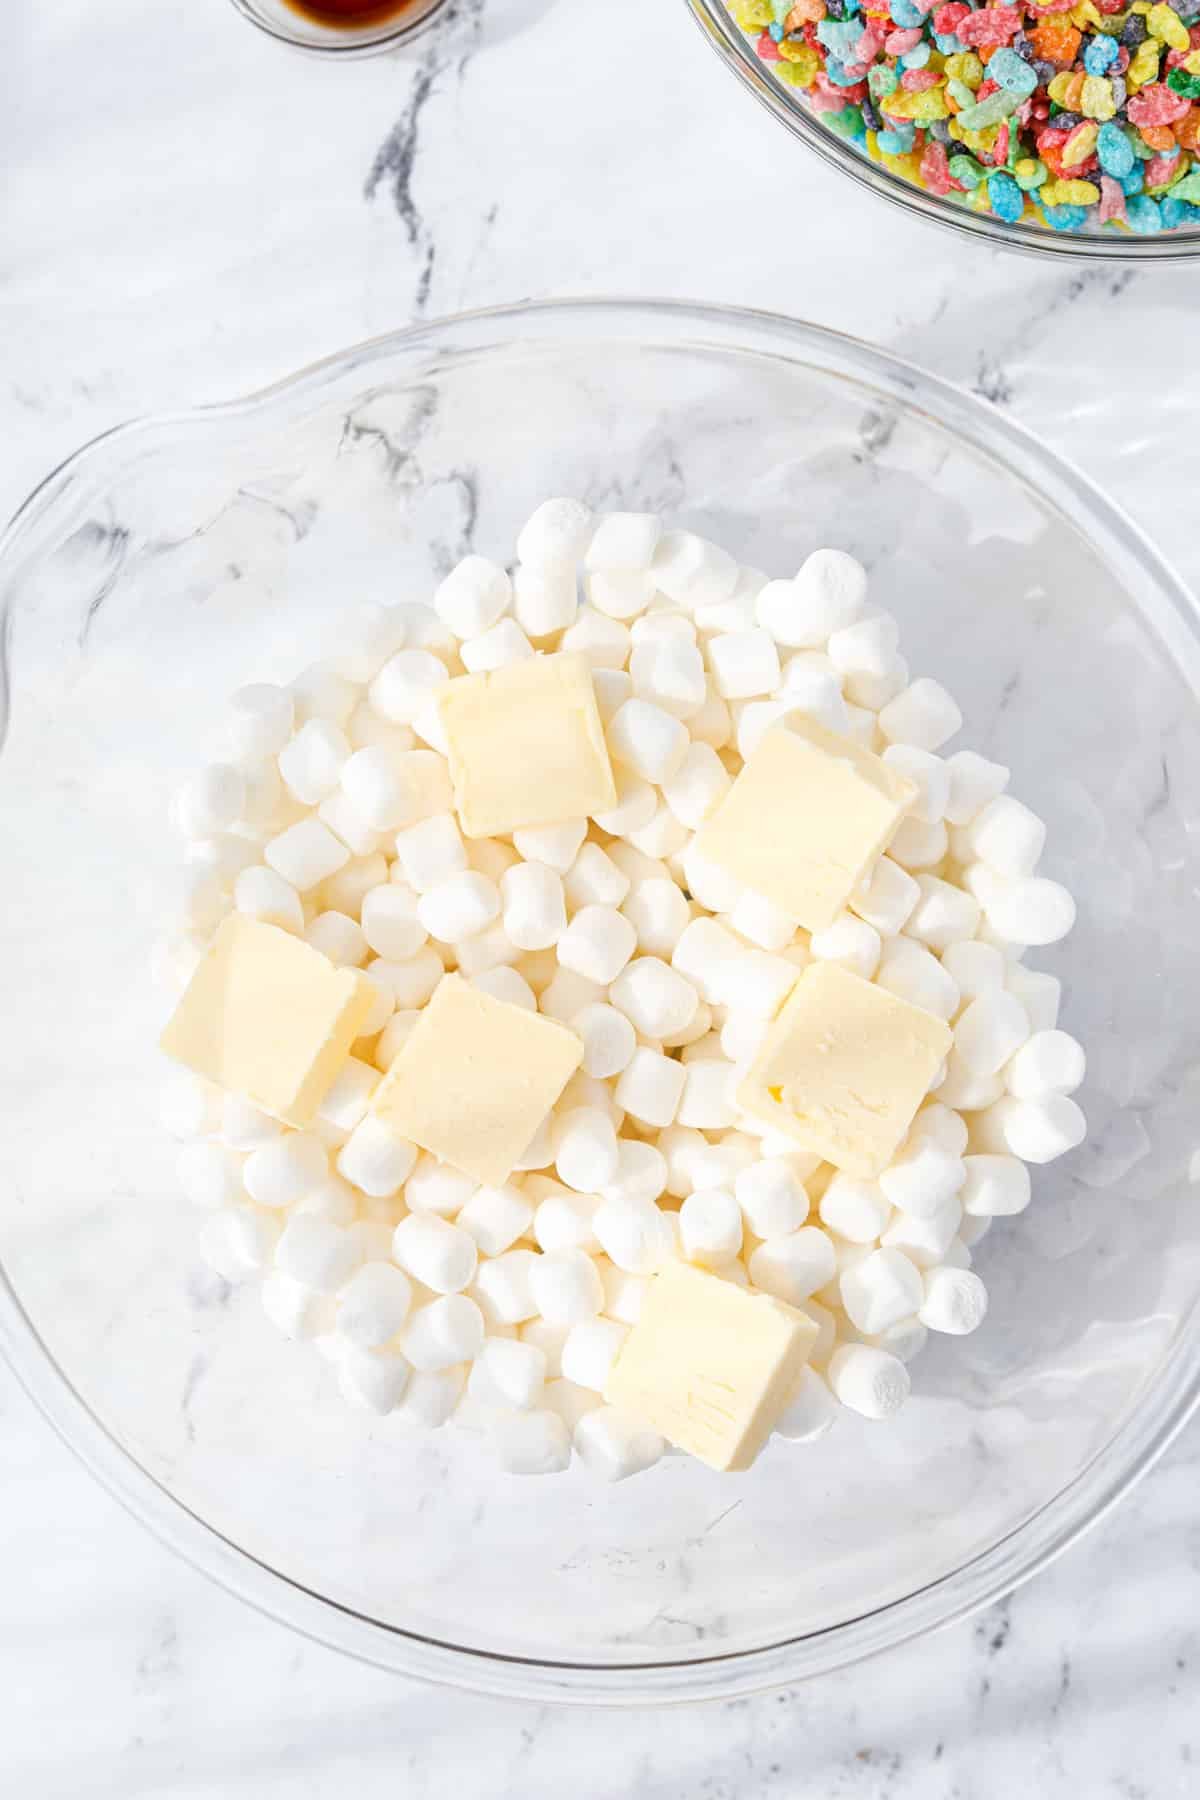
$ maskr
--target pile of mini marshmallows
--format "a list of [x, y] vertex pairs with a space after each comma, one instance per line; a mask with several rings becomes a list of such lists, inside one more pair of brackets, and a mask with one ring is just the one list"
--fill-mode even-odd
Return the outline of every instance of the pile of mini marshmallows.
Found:
[[[909, 677], [895, 619], [868, 604], [865, 570], [839, 550], [817, 550], [793, 579], [768, 580], [714, 544], [644, 514], [596, 514], [572, 499], [543, 504], [520, 532], [514, 573], [476, 555], [457, 565], [426, 604], [378, 606], [346, 624], [339, 652], [284, 687], [257, 683], [234, 694], [227, 718], [228, 759], [199, 771], [176, 796], [174, 817], [187, 842], [182, 923], [158, 952], [166, 985], [183, 987], [219, 922], [233, 908], [300, 935], [337, 964], [362, 968], [378, 993], [374, 1012], [310, 1130], [295, 1131], [180, 1069], [168, 1081], [165, 1122], [180, 1139], [179, 1183], [205, 1209], [205, 1255], [227, 1280], [259, 1275], [266, 1316], [290, 1338], [316, 1340], [352, 1403], [428, 1428], [452, 1422], [480, 1435], [511, 1472], [556, 1472], [575, 1454], [602, 1477], [621, 1478], [658, 1460], [664, 1441], [601, 1400], [608, 1372], [663, 1261], [677, 1257], [802, 1308], [819, 1328], [810, 1366], [776, 1427], [779, 1438], [811, 1442], [846, 1408], [876, 1420], [900, 1408], [928, 1332], [969, 1333], [987, 1310], [971, 1251], [996, 1216], [1019, 1213], [1030, 1201], [1029, 1163], [1044, 1164], [1081, 1142], [1086, 1123], [1070, 1095], [1085, 1073], [1082, 1048], [1056, 1027], [1060, 984], [1022, 959], [1071, 929], [1071, 894], [1036, 874], [1045, 826], [1006, 790], [1008, 770], [968, 750], [938, 754], [962, 724], [958, 707], [936, 680]], [[849, 1178], [738, 1110], [736, 1086], [802, 968], [813, 959], [830, 959], [953, 1025], [953, 1051], [895, 1161], [876, 1182]], [[874, 750], [917, 785], [920, 795], [866, 886], [830, 928], [812, 935], [695, 852], [696, 834], [768, 727], [801, 714]], [[584, 1062], [507, 1183], [487, 1188], [389, 1134], [367, 1110], [372, 1092], [447, 970], [505, 1001], [568, 1023], [584, 1043]], [[468, 843], [456, 825], [436, 697], [447, 680], [559, 649], [589, 661], [617, 778], [617, 804], [600, 816]]]

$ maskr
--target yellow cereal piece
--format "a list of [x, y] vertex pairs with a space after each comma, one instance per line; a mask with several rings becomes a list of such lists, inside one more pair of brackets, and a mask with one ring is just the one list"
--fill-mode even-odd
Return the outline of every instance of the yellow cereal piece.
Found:
[[972, 51], [954, 52], [946, 58], [945, 71], [948, 78], [958, 80], [973, 90], [979, 87], [983, 79], [983, 66], [979, 57]]
[[1089, 27], [1100, 27], [1103, 22], [1103, 17], [1091, 0], [1082, 0], [1082, 3], [1072, 9], [1069, 16], [1074, 24], [1081, 30], [1085, 30]]
[[782, 59], [792, 66], [794, 84], [804, 87], [811, 86], [820, 68], [820, 58], [816, 50], [809, 44], [802, 42], [793, 42], [783, 39], [778, 46]]
[[1182, 66], [1185, 72], [1193, 74], [1200, 74], [1200, 49], [1197, 49], [1184, 59]]
[[912, 96], [914, 104], [908, 115], [915, 122], [925, 124], [949, 116], [949, 107], [943, 89], [932, 88]]
[[1094, 152], [1098, 136], [1098, 126], [1092, 122], [1080, 126], [1073, 132], [1062, 150], [1062, 160], [1064, 167], [1073, 167], [1086, 161]]
[[895, 155], [881, 152], [880, 157], [883, 163], [889, 170], [911, 183], [920, 184], [920, 157], [913, 153]]
[[956, 141], [961, 142], [966, 135], [963, 130], [956, 117], [951, 116], [948, 121], [948, 131], [951, 138]]
[[736, 23], [742, 30], [747, 31], [764, 29], [774, 21], [774, 12], [770, 0], [735, 0], [732, 9]]
[[1083, 82], [1081, 97], [1081, 109], [1085, 117], [1102, 122], [1112, 119], [1116, 112], [1116, 104], [1111, 82], [1106, 78], [1088, 75]]
[[1175, 50], [1186, 51], [1190, 50], [1190, 36], [1187, 28], [1174, 9], [1161, 2], [1152, 6], [1147, 19], [1149, 34]]
[[962, 127], [957, 135], [968, 148], [977, 154], [988, 155], [993, 151], [1000, 129], [1000, 125], [992, 125], [977, 131], [969, 131]]
[[1148, 37], [1137, 49], [1132, 58], [1126, 75], [1127, 85], [1130, 89], [1137, 89], [1152, 82], [1156, 79], [1162, 47], [1158, 41]]
[[1046, 183], [1039, 192], [1039, 200], [1046, 206], [1074, 205], [1089, 206], [1097, 203], [1100, 198], [1100, 189], [1093, 183], [1082, 178]]

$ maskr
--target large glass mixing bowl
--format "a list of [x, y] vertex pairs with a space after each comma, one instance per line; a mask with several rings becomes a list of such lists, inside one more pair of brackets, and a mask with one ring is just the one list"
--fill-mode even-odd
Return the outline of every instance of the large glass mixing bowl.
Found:
[[[685, 305], [601, 302], [511, 308], [425, 325], [343, 353], [248, 401], [121, 429], [81, 450], [30, 499], [0, 550], [3, 605], [10, 621], [11, 727], [0, 767], [0, 827], [10, 866], [2, 917], [4, 1150], [0, 1175], [0, 1339], [20, 1377], [67, 1440], [148, 1525], [199, 1567], [295, 1628], [393, 1669], [508, 1694], [595, 1701], [731, 1695], [824, 1670], [965, 1614], [1027, 1577], [1105, 1511], [1189, 1415], [1200, 1383], [1200, 1208], [1188, 1179], [1198, 1116], [1200, 753], [1196, 612], [1179, 583], [1129, 522], [1084, 479], [987, 406], [864, 344], [779, 317]], [[886, 1426], [846, 1416], [818, 1446], [772, 1444], [749, 1475], [722, 1478], [681, 1457], [610, 1489], [577, 1470], [541, 1481], [506, 1477], [455, 1428], [425, 1437], [347, 1409], [321, 1356], [275, 1337], [251, 1287], [234, 1289], [204, 1270], [157, 1111], [159, 995], [148, 978], [148, 946], [178, 849], [165, 824], [170, 789], [209, 750], [224, 697], [238, 683], [289, 675], [335, 637], [342, 611], [369, 597], [425, 595], [436, 573], [471, 547], [503, 557], [531, 506], [554, 492], [667, 513], [771, 571], [791, 571], [816, 544], [844, 544], [872, 566], [875, 596], [900, 615], [913, 667], [943, 678], [965, 706], [964, 742], [1013, 764], [1015, 789], [1049, 820], [1048, 869], [1079, 894], [1080, 924], [1067, 946], [1043, 959], [1065, 977], [1065, 1021], [1089, 1046], [1089, 1144], [1037, 1177], [1035, 1205], [977, 1246], [993, 1309], [976, 1337], [939, 1343], [916, 1364], [913, 1402]]]

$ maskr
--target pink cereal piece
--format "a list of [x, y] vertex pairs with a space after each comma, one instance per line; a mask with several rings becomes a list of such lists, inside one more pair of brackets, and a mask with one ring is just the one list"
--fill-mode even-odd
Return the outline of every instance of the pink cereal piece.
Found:
[[868, 66], [875, 61], [884, 47], [885, 41], [877, 30], [872, 26], [864, 31], [855, 48], [855, 57], [857, 62]]
[[1097, 214], [1101, 223], [1117, 220], [1124, 221], [1126, 216], [1125, 195], [1119, 183], [1109, 176], [1102, 175], [1100, 181], [1101, 197]]
[[769, 32], [764, 31], [756, 43], [756, 52], [760, 59], [768, 61], [775, 61], [782, 60], [776, 42]]
[[994, 160], [997, 165], [1005, 162], [1009, 153], [1010, 133], [1009, 125], [1006, 121], [1000, 126], [992, 153]]
[[1164, 84], [1156, 83], [1142, 89], [1129, 99], [1127, 109], [1129, 119], [1138, 126], [1155, 126], [1169, 124], [1183, 117], [1190, 109], [1192, 103], [1188, 97], [1178, 94]]
[[922, 92], [939, 85], [943, 78], [936, 72], [927, 68], [906, 70], [901, 79], [901, 86], [906, 92]]
[[931, 140], [924, 150], [920, 165], [920, 173], [927, 190], [937, 195], [943, 195], [958, 186], [949, 175], [947, 150], [943, 144], [936, 140]]
[[1014, 7], [996, 6], [973, 13], [959, 23], [955, 34], [961, 43], [971, 47], [1005, 45], [1016, 35], [1021, 25], [1021, 13]]
[[1180, 150], [1174, 152], [1158, 155], [1148, 160], [1144, 165], [1145, 187], [1151, 189], [1165, 185], [1170, 181], [1178, 170], [1182, 155]]
[[885, 38], [884, 47], [888, 55], [898, 57], [905, 55], [923, 41], [924, 33], [920, 27], [893, 31]]

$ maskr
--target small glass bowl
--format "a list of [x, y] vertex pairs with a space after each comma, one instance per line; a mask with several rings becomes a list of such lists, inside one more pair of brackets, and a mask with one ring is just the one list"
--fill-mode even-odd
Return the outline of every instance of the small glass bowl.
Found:
[[328, 26], [306, 17], [282, 0], [232, 0], [235, 9], [245, 18], [269, 35], [296, 48], [316, 54], [347, 58], [363, 57], [399, 47], [418, 36], [446, 4], [446, 0], [411, 0], [399, 14], [375, 24]]
[[705, 36], [727, 67], [768, 109], [795, 136], [828, 163], [864, 187], [920, 217], [1002, 247], [1064, 258], [1119, 262], [1179, 261], [1200, 258], [1200, 226], [1192, 225], [1150, 236], [1100, 229], [1070, 234], [1035, 224], [1009, 224], [993, 214], [978, 214], [949, 198], [941, 198], [893, 173], [824, 125], [799, 90], [785, 87], [756, 53], [752, 42], [736, 23], [725, 0], [685, 0]]

